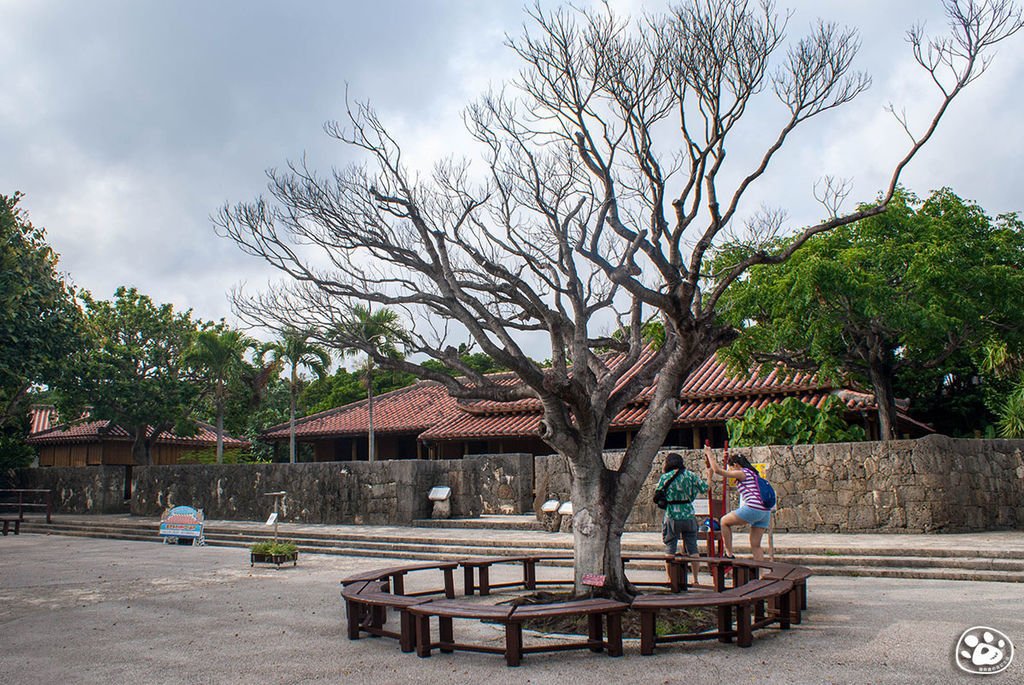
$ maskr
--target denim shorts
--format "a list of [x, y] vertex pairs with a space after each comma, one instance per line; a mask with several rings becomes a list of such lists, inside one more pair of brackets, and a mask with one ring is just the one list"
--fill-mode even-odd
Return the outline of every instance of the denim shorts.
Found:
[[673, 555], [677, 553], [678, 539], [683, 538], [686, 553], [692, 556], [698, 554], [697, 537], [698, 524], [692, 516], [681, 519], [674, 519], [670, 517], [666, 517], [663, 523], [663, 540], [666, 554]]
[[765, 528], [769, 527], [771, 512], [751, 507], [744, 504], [734, 511], [736, 515], [752, 527]]

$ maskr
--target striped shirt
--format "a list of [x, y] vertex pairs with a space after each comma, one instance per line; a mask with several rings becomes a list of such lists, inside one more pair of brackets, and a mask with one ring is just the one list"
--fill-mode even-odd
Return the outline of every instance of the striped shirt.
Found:
[[764, 511], [768, 510], [763, 503], [757, 481], [757, 474], [754, 470], [743, 468], [746, 474], [743, 480], [738, 482], [737, 489], [740, 494], [740, 502], [741, 506], [748, 506], [752, 508]]

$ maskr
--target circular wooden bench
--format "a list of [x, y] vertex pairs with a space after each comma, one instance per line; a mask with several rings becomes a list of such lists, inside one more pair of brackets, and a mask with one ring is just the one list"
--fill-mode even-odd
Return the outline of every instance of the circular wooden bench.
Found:
[[[535, 589], [539, 585], [571, 585], [571, 579], [537, 579], [536, 566], [543, 561], [564, 561], [573, 557], [565, 552], [537, 555], [474, 558], [460, 562], [411, 564], [372, 570], [342, 579], [342, 598], [346, 604], [348, 638], [357, 639], [363, 634], [396, 638], [402, 651], [428, 658], [434, 648], [444, 652], [463, 650], [502, 654], [509, 666], [518, 666], [524, 654], [579, 649], [606, 651], [611, 656], [622, 656], [622, 614], [629, 609], [641, 613], [641, 654], [652, 654], [656, 644], [680, 641], [716, 639], [746, 647], [752, 644], [754, 630], [776, 623], [784, 630], [800, 622], [800, 610], [806, 608], [806, 580], [811, 574], [807, 568], [778, 562], [644, 554], [625, 554], [622, 561], [666, 561], [669, 581], [643, 583], [666, 587], [672, 592], [643, 594], [628, 603], [599, 598], [520, 606], [483, 604], [455, 598], [454, 571], [461, 566], [464, 572], [464, 595], [487, 595], [494, 589], [512, 588]], [[587, 616], [588, 636], [584, 639], [524, 647], [522, 632], [525, 621], [566, 616]], [[718, 615], [718, 630], [693, 634], [655, 635], [658, 611], [696, 607], [714, 608]], [[504, 643], [501, 647], [456, 640], [453, 619], [493, 623], [504, 627]], [[405, 594], [404, 577], [412, 571], [441, 572], [442, 586]], [[715, 586], [688, 591], [686, 567], [693, 562], [710, 565]], [[491, 584], [490, 567], [501, 564], [522, 564], [522, 580]], [[387, 628], [388, 608], [399, 614], [398, 631]], [[437, 640], [432, 639], [431, 619], [437, 619]], [[732, 588], [726, 587], [726, 569], [731, 568]]]

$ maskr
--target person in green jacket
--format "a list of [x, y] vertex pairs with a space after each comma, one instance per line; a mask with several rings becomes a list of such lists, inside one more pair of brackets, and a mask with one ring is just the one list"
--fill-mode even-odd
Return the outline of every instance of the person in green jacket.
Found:
[[[698, 526], [692, 504], [693, 500], [708, 491], [709, 470], [703, 479], [692, 471], [686, 469], [682, 455], [674, 452], [666, 456], [664, 471], [655, 488], [659, 489], [667, 484], [666, 492], [668, 501], [663, 522], [663, 539], [666, 554], [673, 555], [677, 553], [678, 541], [682, 537], [687, 555], [694, 556], [698, 555], [697, 536]], [[695, 585], [698, 580], [698, 565], [695, 561], [691, 566]]]

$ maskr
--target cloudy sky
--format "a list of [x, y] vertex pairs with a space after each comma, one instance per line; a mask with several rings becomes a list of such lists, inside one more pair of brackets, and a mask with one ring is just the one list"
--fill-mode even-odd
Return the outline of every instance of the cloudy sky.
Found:
[[[315, 2], [159, 0], [0, 0], [0, 193], [25, 192], [24, 206], [37, 226], [43, 226], [75, 283], [106, 299], [119, 284], [134, 285], [158, 301], [193, 308], [200, 318], [231, 318], [226, 293], [236, 283], [259, 287], [271, 276], [264, 266], [214, 234], [209, 217], [222, 203], [250, 199], [264, 190], [266, 169], [306, 154], [319, 167], [347, 164], [351, 154], [321, 131], [324, 121], [342, 117], [346, 83], [352, 96], [372, 102], [414, 162], [426, 167], [439, 155], [470, 153], [461, 132], [460, 111], [467, 102], [515, 74], [518, 65], [502, 42], [504, 34], [522, 31], [522, 3], [427, 0], [371, 3], [342, 0]], [[886, 182], [893, 164], [905, 151], [904, 135], [884, 108], [891, 101], [920, 126], [937, 100], [923, 73], [915, 70], [903, 32], [918, 20], [938, 32], [945, 25], [939, 0], [792, 0], [778, 5], [794, 9], [789, 35], [802, 34], [817, 16], [859, 28], [863, 44], [857, 67], [873, 75], [874, 86], [848, 107], [813, 124], [795, 138], [751, 197], [750, 212], [762, 202], [786, 208], [795, 224], [817, 218], [810, 188], [825, 173], [853, 179], [852, 202], [871, 198]], [[946, 185], [993, 213], [1024, 210], [1019, 187], [1024, 174], [1024, 135], [1018, 122], [1024, 109], [1024, 35], [1000, 47], [990, 71], [956, 102], [935, 139], [904, 175], [904, 183], [919, 194]], [[611, 2], [622, 13], [663, 7], [658, 2]]]

